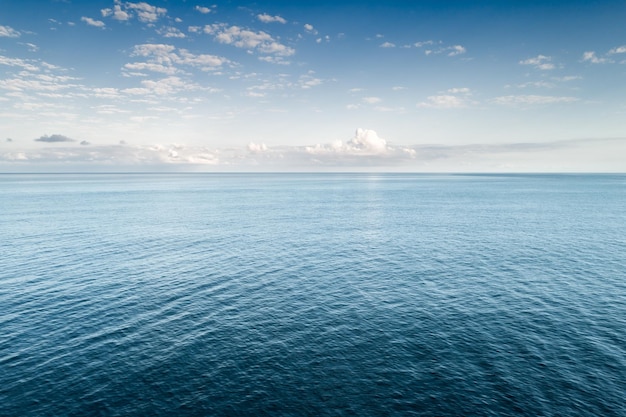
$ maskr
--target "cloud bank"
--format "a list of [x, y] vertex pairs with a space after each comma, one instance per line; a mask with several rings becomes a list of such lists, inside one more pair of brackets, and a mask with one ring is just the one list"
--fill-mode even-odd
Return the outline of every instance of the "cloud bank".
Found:
[[406, 146], [396, 145], [379, 136], [375, 130], [358, 128], [352, 138], [308, 146], [273, 146], [252, 142], [240, 147], [214, 148], [176, 144], [134, 145], [121, 142], [117, 145], [95, 145], [85, 140], [80, 142], [60, 134], [46, 135], [34, 140], [48, 145], [34, 149], [21, 149], [16, 141], [6, 141], [0, 145], [0, 172], [62, 171], [96, 172], [143, 171], [200, 171], [204, 172], [253, 171], [362, 171], [459, 172], [625, 172], [626, 164], [622, 156], [626, 153], [626, 138], [583, 139], [548, 142], [533, 142], [498, 144], [482, 144], [447, 146], [426, 144]]

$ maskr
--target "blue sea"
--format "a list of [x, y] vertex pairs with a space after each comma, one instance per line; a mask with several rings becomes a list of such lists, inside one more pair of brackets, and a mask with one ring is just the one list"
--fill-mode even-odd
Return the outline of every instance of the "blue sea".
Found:
[[494, 175], [326, 174], [2, 174], [0, 183], [0, 416], [626, 416], [626, 175]]

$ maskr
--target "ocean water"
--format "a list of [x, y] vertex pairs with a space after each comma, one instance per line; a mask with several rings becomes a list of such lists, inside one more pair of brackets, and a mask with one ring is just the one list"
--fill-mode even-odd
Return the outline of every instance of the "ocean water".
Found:
[[626, 416], [626, 175], [416, 175], [394, 174], [139, 174], [0, 175], [0, 416], [411, 416]]

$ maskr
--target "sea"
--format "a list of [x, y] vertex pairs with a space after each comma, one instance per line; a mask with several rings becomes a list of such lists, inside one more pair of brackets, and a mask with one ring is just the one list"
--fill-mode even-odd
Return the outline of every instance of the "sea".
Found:
[[626, 416], [626, 175], [384, 174], [365, 173], [195, 174], [4, 174], [0, 175], [0, 416]]

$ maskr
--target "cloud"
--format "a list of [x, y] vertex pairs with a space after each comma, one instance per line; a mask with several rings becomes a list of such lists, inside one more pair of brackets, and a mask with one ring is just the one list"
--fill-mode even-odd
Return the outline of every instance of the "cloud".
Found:
[[174, 27], [164, 27], [156, 31], [165, 38], [180, 38], [178, 39], [186, 38], [186, 35], [183, 33], [178, 29]]
[[115, 0], [115, 4], [113, 9], [102, 9], [101, 13], [103, 17], [107, 17], [112, 16], [114, 20], [123, 21], [127, 21], [136, 16], [140, 22], [152, 24], [156, 22], [161, 17], [165, 16], [167, 12], [167, 9], [159, 7], [153, 6], [145, 2], [134, 3], [128, 2], [123, 3], [119, 0]]
[[460, 45], [456, 45], [446, 48], [446, 50], [451, 51], [446, 55], [450, 56], [450, 57], [459, 55], [467, 53], [466, 52], [466, 48]]
[[550, 62], [552, 59], [551, 57], [542, 55], [538, 55], [538, 56], [531, 58], [518, 62], [522, 65], [531, 65], [538, 69], [543, 70], [551, 70], [555, 68], [554, 64]]
[[379, 97], [365, 97], [362, 99], [364, 103], [370, 104], [374, 104], [378, 103], [382, 101]]
[[608, 53], [609, 55], [626, 53], [626, 45], [622, 45], [622, 46], [610, 49]]
[[358, 128], [355, 133], [354, 137], [345, 143], [341, 139], [330, 144], [322, 145], [319, 144], [305, 148], [307, 153], [316, 155], [335, 154], [358, 155], [382, 155], [387, 153], [388, 149], [386, 140], [379, 137], [377, 133], [373, 130]]
[[85, 22], [87, 25], [100, 28], [104, 28], [105, 27], [105, 23], [101, 21], [95, 20], [91, 18], [82, 16], [84, 17], [81, 17], [81, 21]]
[[460, 108], [465, 107], [465, 101], [464, 99], [454, 95], [436, 95], [427, 97], [427, 102], [418, 103], [418, 107], [435, 108], [443, 109]]
[[81, 146], [59, 144], [26, 150], [14, 149], [13, 145], [0, 150], [0, 170], [11, 171], [55, 170], [88, 172], [129, 170], [134, 171], [269, 171], [356, 171], [370, 170], [428, 172], [527, 172], [605, 171], [623, 172], [625, 167], [622, 156], [626, 150], [626, 138], [568, 140], [549, 142], [488, 143], [464, 145], [426, 145], [395, 146], [389, 144], [372, 130], [358, 129], [352, 139], [311, 146], [267, 146], [262, 143], [250, 142], [247, 146], [212, 149], [205, 147], [189, 147], [178, 144], [163, 145], [159, 144], [138, 146], [121, 141], [119, 145]]
[[593, 64], [600, 64], [610, 62], [609, 60], [605, 58], [601, 58], [597, 57], [595, 52], [593, 51], [588, 51], [583, 53], [582, 60], [584, 62], [589, 62]]
[[318, 34], [318, 31], [310, 24], [304, 24], [304, 28], [306, 32], [313, 34]]
[[84, 140], [80, 142], [80, 146], [81, 145], [85, 146], [90, 145], [90, 142]]
[[102, 9], [101, 12], [102, 16], [105, 17], [112, 16], [114, 20], [122, 21], [126, 21], [130, 19], [130, 15], [126, 12], [121, 9], [121, 6], [118, 1], [117, 4], [115, 4], [113, 9]]
[[208, 7], [198, 6], [198, 5], [194, 7], [194, 11], [195, 10], [203, 14], [208, 14], [212, 12], [212, 9]]
[[236, 26], [229, 26], [225, 24], [212, 24], [204, 27], [204, 32], [208, 34], [214, 35], [214, 39], [219, 42], [225, 44], [232, 45], [238, 48], [242, 48], [250, 50], [255, 50], [263, 54], [283, 56], [290, 56], [295, 54], [295, 50], [282, 44], [268, 34], [262, 31], [256, 32]]
[[175, 46], [166, 44], [141, 44], [134, 47], [131, 56], [147, 58], [147, 62], [139, 62], [124, 64], [125, 70], [140, 71], [144, 70], [172, 75], [178, 72], [177, 65], [184, 65], [198, 68], [203, 71], [210, 71], [230, 63], [228, 59], [214, 55], [204, 54], [196, 55], [185, 49], [179, 49], [177, 50]]
[[264, 23], [269, 23], [276, 22], [284, 24], [288, 23], [285, 19], [280, 16], [276, 15], [277, 16], [272, 16], [268, 14], [264, 13], [265, 14], [261, 14], [257, 15], [258, 20], [259, 20]]
[[452, 88], [447, 90], [448, 93], [455, 94], [470, 94], [471, 90], [470, 89], [466, 87], [461, 87], [463, 88]]
[[435, 43], [434, 41], [430, 40], [427, 41], [417, 42], [413, 44], [414, 47], [419, 48], [426, 46], [434, 45]]
[[406, 45], [403, 47], [408, 48], [413, 47], [418, 48], [422, 48], [426, 46], [441, 45], [436, 48], [424, 50], [424, 54], [428, 56], [429, 55], [445, 54], [450, 57], [466, 54], [467, 50], [463, 45], [441, 46], [444, 43], [441, 41], [436, 42], [431, 40], [427, 40], [429, 41], [417, 42], [411, 45]]
[[35, 139], [34, 140], [38, 142], [55, 143], [64, 142], [75, 142], [75, 140], [63, 135], [55, 134], [49, 136], [48, 135], [44, 135], [39, 138]]
[[250, 142], [247, 146], [247, 150], [252, 153], [260, 153], [264, 152], [268, 150], [268, 148], [265, 143], [261, 143], [259, 144], [252, 142]]
[[393, 43], [389, 42], [385, 42], [379, 46], [382, 48], [394, 48], [397, 46]]
[[5, 37], [16, 38], [21, 36], [20, 32], [8, 26], [6, 26], [0, 25], [0, 37]]
[[506, 105], [540, 105], [562, 103], [569, 103], [579, 101], [579, 98], [568, 96], [555, 96], [533, 95], [511, 95], [507, 96], [503, 96], [497, 97], [492, 100], [495, 104]]

